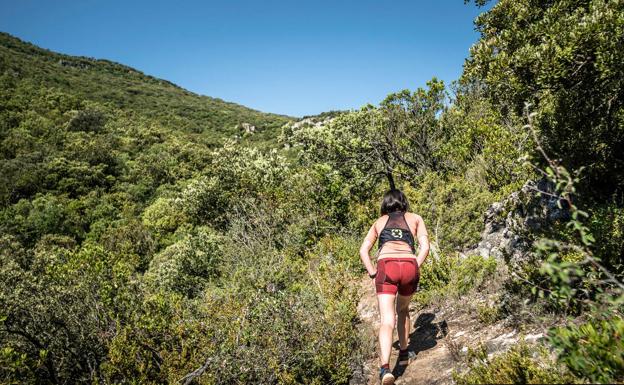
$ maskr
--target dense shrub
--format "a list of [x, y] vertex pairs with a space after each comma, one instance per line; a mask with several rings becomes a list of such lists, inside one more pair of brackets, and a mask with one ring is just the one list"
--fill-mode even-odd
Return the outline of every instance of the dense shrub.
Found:
[[490, 358], [485, 347], [481, 346], [476, 349], [470, 350], [467, 356], [468, 364], [468, 370], [463, 373], [453, 372], [453, 378], [459, 385], [476, 384], [537, 384], [560, 383], [576, 383], [580, 381], [568, 373], [550, 359], [547, 349], [540, 346], [533, 347], [523, 343], [519, 343], [506, 352], [495, 355]]
[[435, 173], [428, 173], [412, 188], [405, 189], [413, 210], [421, 215], [425, 220], [430, 233], [436, 240], [443, 252], [448, 253], [465, 249], [475, 245], [479, 240], [482, 229], [482, 223], [483, 214], [488, 206], [493, 201], [496, 195], [484, 189], [478, 182], [459, 176], [451, 176]]
[[97, 132], [101, 131], [106, 123], [106, 117], [104, 113], [100, 111], [96, 110], [81, 110], [76, 113], [71, 119], [68, 123], [68, 127], [67, 127], [69, 131], [78, 131]]
[[587, 224], [589, 232], [595, 236], [595, 242], [592, 246], [592, 250], [595, 255], [599, 256], [603, 263], [621, 275], [624, 271], [622, 256], [624, 256], [624, 208], [612, 203], [610, 204], [593, 208], [589, 212], [590, 217]]
[[168, 247], [155, 256], [151, 261], [149, 268], [145, 275], [145, 280], [156, 289], [166, 290], [193, 297], [201, 293], [207, 284], [220, 276], [220, 264], [222, 257], [222, 242], [219, 236], [209, 228], [203, 227], [194, 228], [193, 233], [188, 235], [183, 239]]
[[92, 370], [99, 367], [107, 355], [107, 336], [116, 331], [111, 314], [129, 314], [133, 296], [133, 284], [128, 280], [129, 268], [123, 261], [119, 261], [99, 247], [86, 246], [79, 250], [68, 249], [63, 246], [72, 244], [60, 239], [49, 239], [44, 243], [40, 243], [35, 249], [32, 261], [25, 270], [9, 257], [3, 255], [0, 273], [3, 284], [0, 293], [0, 337], [3, 342], [2, 366], [0, 370], [0, 377], [12, 381], [14, 373], [20, 373], [37, 383], [42, 379], [52, 382], [89, 382], [95, 374]]
[[459, 298], [474, 289], [480, 288], [488, 284], [493, 276], [497, 269], [497, 261], [492, 257], [484, 258], [479, 255], [472, 255], [465, 258], [454, 257], [442, 254], [437, 256], [437, 253], [421, 265], [419, 289], [415, 298], [420, 305], [425, 306], [435, 299], [444, 298]]
[[479, 81], [458, 83], [452, 106], [441, 117], [441, 124], [447, 132], [445, 139], [440, 145], [436, 153], [443, 170], [451, 172], [455, 175], [461, 175], [491, 192], [503, 190], [507, 193], [517, 189], [527, 180], [531, 178], [531, 170], [518, 159], [533, 148], [532, 139], [518, 118], [504, 116], [498, 108], [487, 98], [486, 89]]
[[624, 379], [624, 322], [621, 317], [615, 316], [604, 320], [595, 320], [578, 325], [573, 324], [553, 329], [549, 333], [549, 339], [553, 346], [557, 349], [559, 361], [565, 364], [578, 377], [587, 379], [590, 383], [621, 383]]
[[477, 28], [481, 34], [479, 41], [473, 46], [462, 79], [483, 82], [494, 106], [505, 114], [511, 113], [521, 117], [526, 102], [531, 103], [536, 114], [536, 123], [546, 151], [555, 159], [561, 158], [568, 169], [588, 168], [582, 189], [586, 193], [605, 198], [616, 192], [621, 197], [624, 178], [622, 151], [624, 136], [622, 128], [624, 116], [624, 70], [621, 64], [624, 60], [621, 44], [624, 31], [624, 4], [620, 1], [590, 0], [561, 0], [545, 2], [530, 0], [503, 0], [496, 3], [489, 11], [482, 14], [476, 19]]

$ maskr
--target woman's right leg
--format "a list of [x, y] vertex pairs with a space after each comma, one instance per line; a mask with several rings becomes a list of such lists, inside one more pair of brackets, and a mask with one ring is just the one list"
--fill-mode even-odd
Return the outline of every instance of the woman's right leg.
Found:
[[394, 325], [395, 325], [395, 294], [377, 294], [381, 321], [379, 332], [380, 356], [381, 366], [389, 363], [392, 346]]

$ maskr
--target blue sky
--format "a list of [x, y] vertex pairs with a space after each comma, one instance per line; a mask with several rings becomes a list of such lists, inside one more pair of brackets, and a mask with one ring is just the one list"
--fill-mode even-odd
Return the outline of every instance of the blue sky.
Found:
[[171, 81], [193, 92], [220, 98], [264, 111], [299, 116], [314, 114], [334, 109], [353, 109], [369, 103], [377, 104], [388, 94], [405, 88], [415, 89], [434, 76], [449, 82], [458, 78], [470, 46], [478, 39], [472, 20], [483, 10], [459, 0], [415, 1], [348, 0], [322, 1], [257, 1], [241, 0], [209, 1], [27, 0], [0, 0], [0, 29], [39, 46], [67, 54], [109, 59], [128, 65], [148, 74]]

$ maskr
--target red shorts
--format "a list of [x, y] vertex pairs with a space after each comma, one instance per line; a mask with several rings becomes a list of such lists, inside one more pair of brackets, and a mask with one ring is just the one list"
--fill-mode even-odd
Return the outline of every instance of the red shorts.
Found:
[[376, 294], [394, 294], [398, 293], [405, 296], [413, 294], [417, 289], [419, 278], [419, 268], [415, 258], [383, 258], [378, 260], [377, 267], [377, 274], [375, 278]]

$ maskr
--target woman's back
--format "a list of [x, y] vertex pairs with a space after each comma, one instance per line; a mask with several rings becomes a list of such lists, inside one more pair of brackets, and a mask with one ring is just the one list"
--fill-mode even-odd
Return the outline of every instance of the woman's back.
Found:
[[419, 224], [420, 217], [415, 214], [407, 212], [398, 211], [384, 215], [377, 220], [375, 224], [375, 228], [378, 235], [378, 248], [379, 258], [383, 258], [383, 254], [415, 254], [415, 243], [414, 239], [416, 235]]

